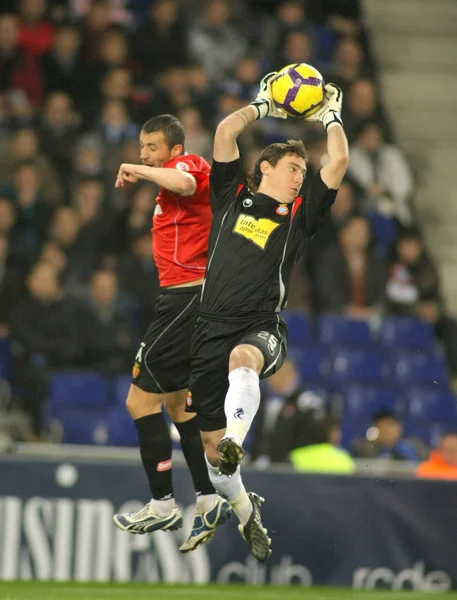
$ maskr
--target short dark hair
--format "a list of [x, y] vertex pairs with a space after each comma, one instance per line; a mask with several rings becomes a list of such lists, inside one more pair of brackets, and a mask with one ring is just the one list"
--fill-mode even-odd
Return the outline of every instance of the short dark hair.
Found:
[[168, 114], [163, 114], [152, 118], [145, 122], [142, 128], [142, 132], [146, 134], [158, 132], [162, 132], [167, 144], [170, 149], [179, 144], [184, 148], [185, 138], [185, 134], [183, 126], [179, 120], [175, 116]]
[[398, 417], [393, 410], [392, 410], [388, 408], [381, 408], [373, 415], [372, 419], [373, 423], [375, 423], [381, 420], [386, 419], [393, 419], [397, 421], [399, 421]]
[[269, 162], [273, 167], [287, 154], [295, 154], [307, 161], [307, 153], [304, 145], [302, 141], [294, 140], [287, 140], [287, 143], [275, 143], [271, 144], [264, 149], [257, 160], [253, 169], [248, 175], [247, 178], [248, 184], [251, 190], [255, 192], [258, 188], [262, 179], [262, 173], [259, 165], [264, 161]]

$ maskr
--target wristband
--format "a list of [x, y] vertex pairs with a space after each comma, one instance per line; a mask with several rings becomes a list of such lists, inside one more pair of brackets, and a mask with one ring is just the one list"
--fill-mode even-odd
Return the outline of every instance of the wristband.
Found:
[[331, 124], [336, 123], [340, 124], [342, 126], [343, 124], [340, 113], [336, 111], [332, 110], [331, 110], [326, 113], [322, 119], [322, 122], [326, 129], [327, 131]]
[[259, 99], [261, 100], [256, 100], [250, 103], [250, 107], [251, 106], [256, 109], [257, 114], [256, 119], [257, 120], [261, 119], [267, 116], [269, 112], [269, 104], [267, 100]]

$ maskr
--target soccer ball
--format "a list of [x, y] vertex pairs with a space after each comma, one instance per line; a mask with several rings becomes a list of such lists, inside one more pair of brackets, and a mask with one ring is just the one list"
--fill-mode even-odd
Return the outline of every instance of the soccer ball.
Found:
[[271, 85], [272, 97], [277, 107], [285, 111], [288, 115], [296, 117], [306, 117], [311, 115], [318, 110], [324, 98], [324, 81], [322, 76], [316, 68], [304, 63], [289, 65], [280, 70], [272, 80]]

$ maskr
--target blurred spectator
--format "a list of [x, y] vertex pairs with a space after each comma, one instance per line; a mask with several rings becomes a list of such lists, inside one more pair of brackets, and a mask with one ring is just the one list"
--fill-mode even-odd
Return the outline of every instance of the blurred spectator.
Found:
[[70, 368], [74, 368], [81, 364], [81, 341], [79, 333], [80, 323], [77, 306], [63, 294], [55, 268], [48, 263], [38, 262], [27, 278], [27, 296], [19, 303], [14, 314], [13, 333], [18, 346], [13, 365], [13, 382], [20, 395], [20, 399], [26, 411], [31, 416], [33, 435], [38, 438], [42, 430], [42, 411], [47, 394], [48, 378], [51, 370]]
[[71, 179], [71, 175], [72, 157], [78, 133], [79, 120], [73, 109], [71, 98], [65, 92], [53, 92], [47, 96], [42, 112], [42, 117], [38, 126], [39, 144], [42, 151], [50, 160], [57, 170], [60, 180], [61, 185], [66, 187]]
[[303, 63], [307, 63], [311, 64], [314, 62], [312, 38], [309, 34], [301, 31], [291, 31], [285, 38], [278, 54], [278, 58], [274, 64], [275, 70], [279, 70], [285, 66], [290, 64]]
[[327, 25], [336, 35], [356, 35], [360, 33], [361, 29], [361, 13], [359, 0], [324, 0], [317, 2], [313, 0], [307, 0], [306, 4], [309, 17], [314, 22]]
[[96, 59], [91, 61], [87, 62], [83, 78], [80, 84], [86, 93], [93, 97], [98, 89], [100, 81], [113, 69], [125, 69], [132, 75], [136, 71], [135, 64], [129, 57], [129, 53], [126, 36], [121, 30], [111, 27], [101, 33], [96, 53]]
[[16, 231], [24, 248], [23, 257], [33, 258], [44, 238], [52, 215], [53, 209], [51, 204], [44, 194], [40, 173], [36, 164], [32, 161], [25, 161], [15, 165], [9, 184], [5, 189], [15, 204], [18, 216]]
[[30, 55], [39, 56], [50, 49], [54, 36], [54, 29], [53, 25], [46, 15], [48, 6], [46, 0], [19, 0], [19, 16], [21, 23], [19, 38], [19, 46], [26, 54]]
[[308, 243], [305, 256], [306, 264], [306, 268], [312, 280], [315, 281], [320, 266], [322, 254], [326, 248], [334, 246], [338, 243], [340, 229], [346, 222], [350, 218], [357, 213], [357, 203], [354, 189], [349, 181], [343, 180], [340, 186], [334, 203], [331, 208], [330, 214], [325, 220], [321, 228]]
[[371, 239], [370, 223], [362, 216], [352, 215], [342, 226], [339, 232], [339, 245], [332, 246], [323, 251], [317, 270], [315, 283], [316, 305], [318, 312], [333, 312], [342, 313], [353, 318], [368, 319], [378, 313], [382, 306], [385, 298], [386, 273], [386, 265], [382, 259], [374, 255], [370, 247]]
[[97, 55], [99, 44], [104, 32], [108, 30], [111, 24], [111, 13], [109, 0], [91, 0], [87, 7], [87, 11], [84, 16], [82, 23], [83, 38], [83, 44], [84, 52], [88, 60], [95, 59]]
[[78, 238], [79, 245], [87, 252], [91, 255], [96, 256], [104, 254], [113, 250], [115, 238], [114, 237], [114, 218], [109, 206], [105, 199], [103, 184], [99, 179], [89, 177], [79, 181], [74, 187], [73, 204], [77, 211], [79, 219], [80, 227]]
[[245, 54], [247, 47], [246, 41], [242, 32], [233, 26], [230, 22], [232, 15], [230, 2], [226, 0], [207, 0], [200, 20], [191, 29], [189, 34], [190, 44], [190, 50], [194, 58], [203, 65], [210, 79], [216, 82], [223, 80], [230, 72], [239, 58]]
[[142, 82], [150, 85], [155, 75], [160, 71], [173, 67], [186, 65], [188, 61], [188, 28], [179, 9], [178, 0], [158, 0], [150, 4], [148, 21], [141, 25], [132, 37], [132, 46], [133, 56], [139, 64], [141, 69], [140, 77]]
[[352, 474], [355, 470], [355, 462], [349, 453], [338, 446], [341, 438], [341, 433], [338, 420], [332, 416], [328, 416], [321, 418], [317, 418], [313, 415], [312, 420], [312, 436], [306, 435], [306, 431], [302, 432], [302, 445], [295, 448], [290, 452], [289, 457], [295, 471], [302, 472], [317, 472], [341, 474]]
[[359, 438], [354, 441], [352, 448], [352, 455], [356, 458], [361, 458], [370, 459], [381, 458], [397, 460], [420, 461], [428, 457], [428, 449], [424, 443], [420, 440], [415, 438], [407, 438], [403, 436], [403, 426], [400, 420], [393, 412], [383, 409], [376, 413], [373, 417], [373, 425], [367, 430], [366, 439]]
[[40, 178], [42, 194], [45, 200], [52, 203], [56, 203], [60, 201], [62, 196], [62, 190], [59, 179], [54, 166], [48, 158], [39, 149], [39, 143], [37, 134], [32, 128], [25, 128], [17, 131], [10, 137], [7, 154], [3, 156], [0, 162], [0, 180], [7, 181], [9, 180], [17, 165], [26, 162], [33, 162], [37, 168]]
[[35, 57], [24, 52], [19, 46], [19, 20], [14, 14], [4, 14], [0, 16], [0, 93], [11, 92], [18, 90], [24, 91], [30, 101], [34, 106], [38, 106], [41, 102], [43, 90], [39, 68]]
[[261, 72], [259, 61], [253, 56], [244, 56], [238, 60], [234, 68], [233, 77], [229, 79], [224, 83], [223, 88], [239, 98], [249, 102], [255, 98], [258, 92], [259, 86], [259, 82], [263, 75]]
[[186, 138], [185, 151], [190, 154], [195, 154], [204, 158], [209, 161], [211, 161], [213, 145], [213, 137], [211, 132], [203, 126], [202, 116], [199, 110], [193, 106], [189, 106], [180, 111], [179, 118], [186, 133]]
[[144, 183], [136, 185], [133, 195], [129, 204], [119, 216], [118, 222], [116, 228], [118, 236], [118, 245], [123, 251], [130, 247], [132, 241], [137, 237], [138, 233], [142, 233], [146, 229], [151, 230], [152, 224], [152, 218], [155, 206], [155, 197], [157, 191], [153, 185]]
[[[260, 46], [262, 55], [267, 58], [270, 64], [277, 65], [278, 57], [289, 33], [294, 32], [309, 34], [311, 31], [310, 24], [306, 16], [303, 2], [300, 0], [286, 0], [279, 2], [274, 15], [266, 13], [260, 20], [261, 24], [260, 31], [260, 38], [258, 42]], [[283, 63], [278, 67], [281, 68], [290, 63]], [[256, 19], [260, 18], [256, 15]]]
[[[14, 258], [10, 250], [11, 243], [7, 236], [0, 232], [0, 338], [9, 333], [12, 322], [13, 315], [20, 297], [22, 289], [22, 274], [15, 263]], [[1, 213], [0, 215], [0, 226], [1, 224]]]
[[139, 330], [144, 331], [153, 318], [155, 302], [160, 292], [157, 269], [151, 251], [151, 227], [133, 232], [129, 252], [122, 257], [119, 262], [118, 272], [121, 289], [125, 290], [133, 297], [137, 298], [139, 302]]
[[66, 23], [58, 27], [56, 31], [52, 46], [48, 51], [41, 56], [40, 64], [44, 87], [47, 94], [56, 91], [64, 92], [69, 95], [75, 102], [78, 106], [81, 95], [85, 92], [82, 88], [83, 77], [85, 74], [85, 62], [81, 50], [81, 35], [79, 30], [76, 25]]
[[448, 362], [454, 376], [457, 376], [457, 321], [447, 314], [441, 298], [439, 276], [435, 265], [425, 249], [421, 235], [417, 230], [411, 229], [400, 233], [395, 246], [395, 255], [391, 264], [386, 288], [387, 308], [391, 313], [417, 317], [424, 320], [432, 325], [438, 338], [442, 340], [447, 356]]
[[108, 156], [112, 149], [121, 144], [128, 139], [137, 139], [139, 128], [133, 121], [130, 116], [124, 103], [118, 100], [108, 100], [102, 105], [97, 129], [105, 146]]
[[137, 338], [133, 320], [131, 314], [131, 305], [127, 302], [123, 302], [119, 291], [117, 275], [111, 271], [97, 271], [91, 276], [89, 296], [86, 305], [86, 310], [81, 317], [79, 325], [83, 333], [85, 362], [87, 367], [113, 375], [128, 370], [131, 364], [137, 345]]
[[365, 54], [360, 43], [357, 38], [350, 36], [346, 36], [341, 38], [337, 41], [334, 49], [333, 66], [323, 73], [325, 81], [334, 83], [340, 87], [344, 95], [351, 84], [358, 79], [371, 78], [373, 75], [373, 71], [366, 63]]
[[81, 218], [79, 212], [74, 208], [66, 206], [62, 206], [57, 209], [50, 224], [49, 233], [50, 239], [57, 243], [64, 252], [68, 261], [65, 276], [66, 288], [70, 291], [72, 295], [80, 296], [85, 292], [85, 287], [89, 280], [92, 272], [96, 269], [100, 262], [101, 257], [96, 254], [92, 244], [88, 247], [83, 244], [80, 237], [81, 227]]
[[344, 100], [342, 113], [344, 124], [344, 128], [350, 143], [353, 142], [361, 125], [368, 121], [376, 121], [381, 128], [384, 140], [388, 142], [392, 142], [392, 136], [387, 118], [380, 104], [375, 83], [369, 79], [358, 79], [351, 84], [345, 96]]
[[444, 479], [457, 479], [457, 432], [453, 431], [449, 431], [442, 434], [437, 448], [431, 452], [429, 459], [419, 465], [416, 471], [416, 476], [421, 478]]
[[363, 208], [365, 212], [375, 211], [388, 216], [394, 215], [404, 227], [411, 226], [413, 219], [411, 208], [411, 198], [414, 188], [412, 173], [402, 153], [395, 145], [385, 143], [382, 130], [376, 121], [367, 121], [361, 125], [356, 134], [355, 141], [350, 148], [350, 161], [348, 169], [348, 173], [362, 189], [364, 193]]
[[266, 466], [270, 463], [287, 462], [290, 451], [303, 444], [305, 439], [312, 439], [314, 435], [314, 419], [315, 415], [323, 416], [325, 407], [323, 399], [315, 393], [307, 391], [301, 382], [300, 377], [294, 362], [290, 359], [286, 359], [283, 365], [274, 375], [267, 379], [265, 391], [257, 415], [257, 425], [255, 430], [250, 452], [252, 460], [257, 462], [261, 466]]

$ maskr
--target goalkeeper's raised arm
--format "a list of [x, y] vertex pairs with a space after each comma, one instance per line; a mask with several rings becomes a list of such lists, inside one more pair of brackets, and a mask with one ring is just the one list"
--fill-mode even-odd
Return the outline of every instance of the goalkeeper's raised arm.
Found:
[[343, 127], [343, 123], [341, 117], [341, 112], [343, 95], [341, 89], [333, 84], [330, 83], [325, 86], [324, 99], [322, 106], [319, 110], [305, 120], [312, 122], [321, 122], [325, 127], [327, 134], [327, 145], [328, 161], [322, 169], [320, 173], [322, 181], [331, 189], [338, 189], [346, 171], [349, 160], [348, 142]]
[[214, 159], [219, 162], [230, 162], [237, 159], [239, 155], [238, 147], [236, 141], [239, 135], [250, 125], [257, 120], [269, 116], [285, 119], [287, 118], [286, 113], [280, 109], [276, 107], [271, 94], [271, 79], [276, 75], [275, 71], [265, 76], [261, 82], [259, 92], [255, 100], [247, 106], [227, 116], [218, 126], [215, 134], [214, 143]]

